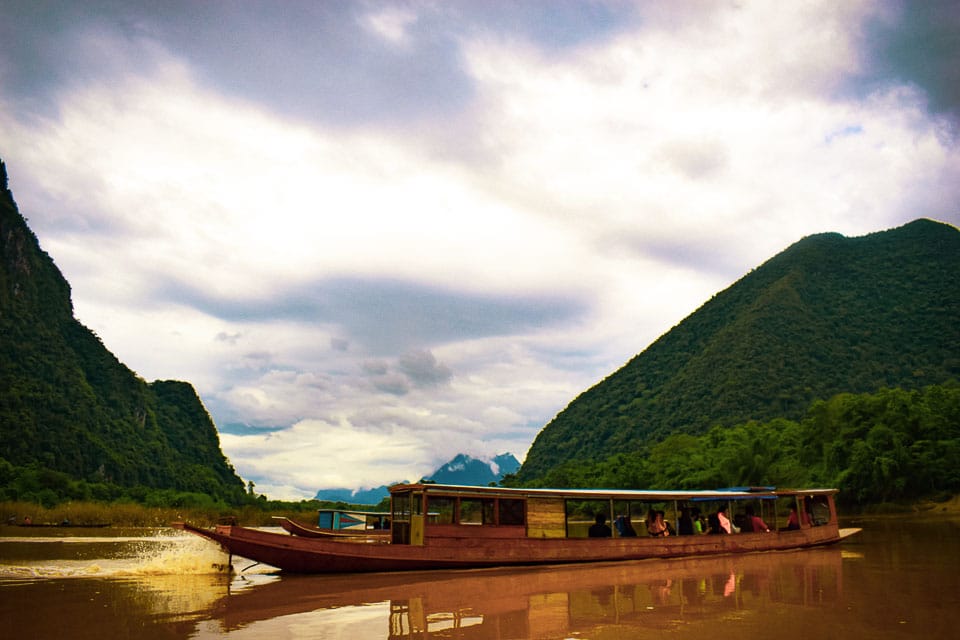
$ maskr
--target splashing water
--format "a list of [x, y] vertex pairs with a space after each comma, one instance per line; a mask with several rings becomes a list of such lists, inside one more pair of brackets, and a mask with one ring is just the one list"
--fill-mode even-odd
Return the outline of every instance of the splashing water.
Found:
[[[181, 576], [222, 575], [231, 573], [230, 557], [218, 547], [204, 539], [179, 533], [173, 534], [157, 534], [148, 536], [81, 538], [48, 537], [44, 538], [0, 538], [0, 580], [97, 577], [102, 578], [131, 578], [151, 576]], [[242, 568], [250, 562], [238, 560]]]

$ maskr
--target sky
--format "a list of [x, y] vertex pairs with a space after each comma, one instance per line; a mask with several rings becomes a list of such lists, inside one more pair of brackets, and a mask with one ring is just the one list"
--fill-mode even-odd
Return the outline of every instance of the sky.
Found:
[[538, 431], [579, 394], [613, 372], [721, 290], [804, 236], [826, 231], [857, 237], [924, 217], [960, 226], [960, 6], [956, 2], [582, 1], [264, 2], [215, 0], [162, 2], [0, 0], [0, 151], [19, 210], [71, 285], [75, 315], [144, 380], [181, 379], [193, 383], [219, 430], [222, 448], [242, 478], [273, 499], [310, 498], [322, 487], [368, 488], [424, 476], [460, 452], [484, 459], [508, 451], [522, 460]]

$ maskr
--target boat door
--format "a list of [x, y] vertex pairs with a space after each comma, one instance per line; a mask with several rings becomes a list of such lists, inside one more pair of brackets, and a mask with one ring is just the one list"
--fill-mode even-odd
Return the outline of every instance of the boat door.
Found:
[[412, 495], [412, 500], [410, 522], [410, 545], [422, 546], [424, 542], [424, 533], [425, 521], [423, 505], [423, 493], [415, 491]]

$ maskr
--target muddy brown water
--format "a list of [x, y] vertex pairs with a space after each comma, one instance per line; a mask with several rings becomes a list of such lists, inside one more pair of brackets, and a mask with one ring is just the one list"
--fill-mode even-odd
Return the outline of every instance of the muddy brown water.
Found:
[[960, 638], [960, 519], [901, 517], [847, 520], [841, 525], [864, 527], [862, 533], [836, 546], [802, 551], [704, 558], [507, 569], [343, 576], [300, 576], [280, 574], [241, 558], [232, 558], [236, 574], [223, 571], [228, 558], [208, 541], [167, 530], [154, 531], [111, 529], [65, 535], [64, 531], [29, 532], [11, 526], [0, 529], [0, 630], [10, 638], [164, 638], [337, 639], [448, 638], [475, 639], [780, 638]]

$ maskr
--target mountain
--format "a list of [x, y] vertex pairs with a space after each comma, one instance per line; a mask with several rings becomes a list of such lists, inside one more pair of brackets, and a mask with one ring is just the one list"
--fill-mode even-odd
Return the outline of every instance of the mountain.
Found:
[[536, 479], [558, 464], [601, 460], [620, 452], [631, 452], [675, 433], [701, 434], [715, 425], [731, 425], [780, 417], [798, 420], [813, 400], [829, 398], [838, 393], [869, 393], [888, 386], [914, 389], [960, 378], [960, 230], [923, 218], [899, 228], [854, 238], [825, 233], [802, 239], [722, 291], [607, 378], [577, 397], [538, 434], [517, 477], [520, 482]]
[[[516, 472], [520, 467], [519, 461], [509, 452], [497, 456], [490, 461], [480, 460], [464, 454], [459, 454], [423, 479], [424, 481], [448, 484], [475, 486], [486, 486], [492, 483], [498, 483], [506, 474]], [[371, 489], [352, 490], [344, 488], [322, 489], [317, 492], [315, 499], [353, 504], [376, 504], [389, 495], [388, 485]]]
[[203, 493], [226, 499], [242, 495], [245, 486], [221, 451], [216, 428], [193, 387], [184, 381], [159, 381], [147, 383], [110, 353], [97, 336], [74, 318], [69, 285], [21, 216], [8, 187], [5, 165], [0, 160], [0, 467], [38, 467], [102, 486], [145, 487]]
[[516, 472], [520, 466], [519, 462], [510, 452], [496, 457], [490, 462], [479, 460], [463, 454], [459, 454], [452, 460], [439, 468], [430, 476], [426, 480], [442, 484], [466, 485], [471, 486], [486, 486], [500, 481], [505, 474]]
[[354, 505], [376, 505], [389, 495], [389, 485], [383, 485], [370, 489], [362, 489], [336, 488], [322, 489], [318, 490], [315, 496], [316, 500], [335, 502], [341, 502]]

